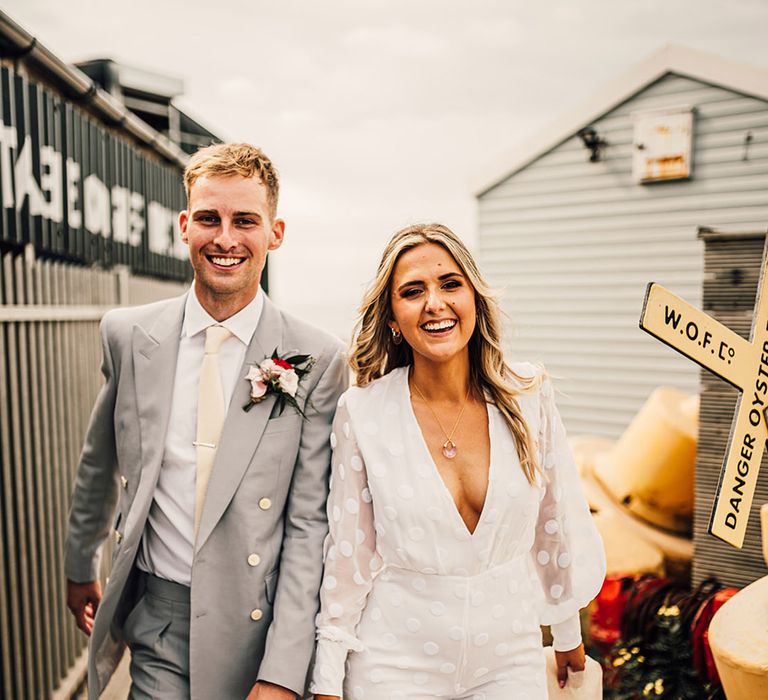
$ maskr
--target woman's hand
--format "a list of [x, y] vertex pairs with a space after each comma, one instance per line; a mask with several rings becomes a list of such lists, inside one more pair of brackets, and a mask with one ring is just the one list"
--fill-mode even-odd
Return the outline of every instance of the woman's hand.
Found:
[[555, 657], [557, 669], [557, 674], [558, 684], [560, 688], [564, 688], [567, 682], [568, 672], [568, 668], [575, 672], [583, 671], [585, 668], [585, 654], [583, 643], [572, 650], [563, 652], [559, 651], [555, 651]]
[[314, 700], [340, 700], [340, 696], [319, 695], [315, 694], [317, 695], [314, 695]]

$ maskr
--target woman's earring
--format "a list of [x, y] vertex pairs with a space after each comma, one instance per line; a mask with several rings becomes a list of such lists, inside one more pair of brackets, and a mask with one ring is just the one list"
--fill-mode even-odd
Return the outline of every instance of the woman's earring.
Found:
[[397, 331], [394, 327], [390, 327], [392, 335], [392, 341], [394, 345], [400, 345], [402, 341], [402, 334], [398, 329]]

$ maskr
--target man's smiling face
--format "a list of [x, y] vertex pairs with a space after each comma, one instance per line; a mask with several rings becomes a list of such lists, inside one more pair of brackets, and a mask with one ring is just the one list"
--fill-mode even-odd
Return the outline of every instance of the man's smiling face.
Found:
[[284, 221], [271, 218], [265, 186], [258, 177], [226, 176], [200, 176], [190, 190], [189, 209], [180, 213], [181, 239], [188, 245], [190, 258], [195, 274], [195, 289], [202, 306], [215, 317], [214, 309], [227, 308], [233, 314], [248, 304], [256, 295], [268, 252], [279, 247], [283, 241]]

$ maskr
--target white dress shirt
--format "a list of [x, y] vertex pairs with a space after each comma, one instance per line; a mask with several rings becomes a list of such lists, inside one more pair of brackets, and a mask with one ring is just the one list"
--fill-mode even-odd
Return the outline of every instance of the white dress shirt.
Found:
[[[193, 287], [187, 296], [181, 333], [169, 421], [160, 473], [136, 562], [139, 568], [164, 579], [190, 586], [195, 537], [194, 530], [196, 463], [196, 451], [197, 409], [200, 370], [204, 354], [205, 328], [218, 323], [201, 306]], [[237, 380], [244, 376], [241, 371], [246, 351], [260, 318], [264, 303], [263, 292], [259, 289], [254, 299], [239, 312], [218, 324], [229, 329], [233, 335], [222, 343], [218, 359], [226, 405], [230, 402]]]

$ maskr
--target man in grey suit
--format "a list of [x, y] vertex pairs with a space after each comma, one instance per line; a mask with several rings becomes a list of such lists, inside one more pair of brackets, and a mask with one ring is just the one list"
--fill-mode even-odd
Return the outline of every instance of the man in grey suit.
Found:
[[[101, 325], [104, 384], [93, 411], [76, 477], [66, 550], [67, 604], [90, 641], [88, 677], [89, 698], [99, 697], [127, 645], [131, 651], [131, 699], [162, 698], [280, 700], [302, 694], [314, 644], [314, 625], [321, 576], [332, 417], [347, 375], [340, 341], [279, 311], [258, 286], [267, 255], [283, 242], [284, 222], [277, 218], [278, 178], [270, 160], [259, 150], [244, 143], [209, 146], [193, 156], [184, 174], [188, 209], [180, 214], [180, 228], [195, 274], [193, 287], [185, 296], [135, 308], [115, 309], [105, 315]], [[112, 526], [116, 536], [111, 573], [103, 594], [98, 579], [100, 549]], [[266, 363], [266, 375], [258, 367], [276, 350], [280, 358], [296, 357], [297, 375], [286, 362]]]

